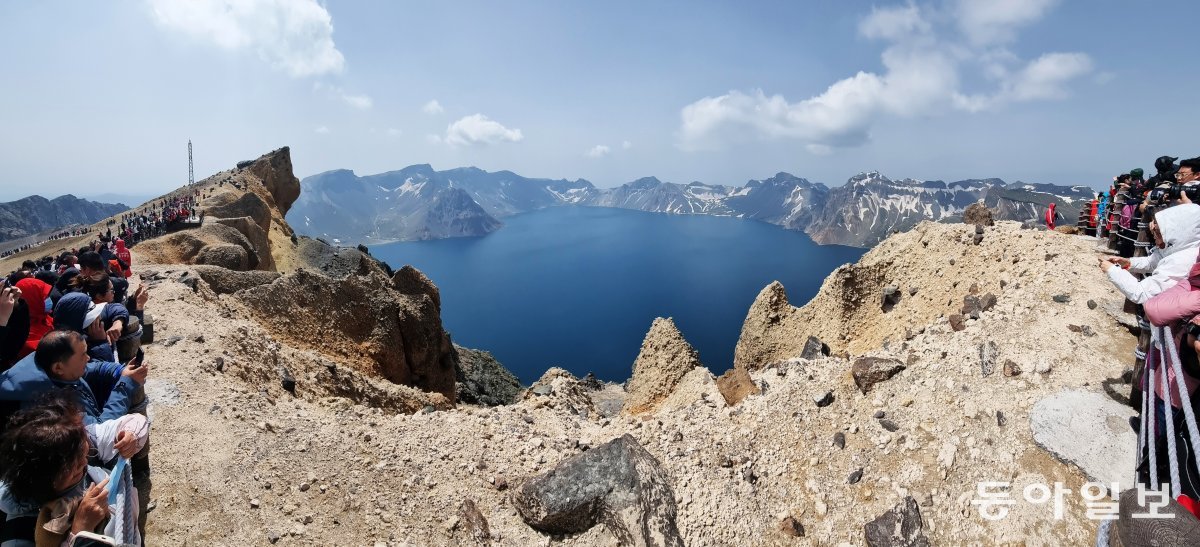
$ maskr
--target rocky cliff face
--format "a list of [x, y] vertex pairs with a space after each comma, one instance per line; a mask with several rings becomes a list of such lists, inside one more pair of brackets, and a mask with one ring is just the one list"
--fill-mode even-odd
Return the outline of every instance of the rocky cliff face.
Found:
[[291, 218], [307, 234], [351, 242], [423, 239], [483, 235], [499, 228], [502, 217], [552, 206], [573, 205], [619, 208], [675, 214], [700, 214], [749, 218], [808, 233], [818, 243], [870, 247], [894, 232], [907, 230], [924, 220], [945, 221], [958, 219], [969, 204], [984, 200], [997, 211], [999, 219], [1022, 220], [1038, 217], [1052, 199], [1068, 217], [1073, 220], [1080, 204], [1090, 199], [1089, 188], [1017, 183], [1007, 186], [1001, 179], [974, 179], [947, 183], [940, 181], [892, 180], [876, 172], [861, 173], [835, 189], [783, 172], [764, 180], [752, 180], [740, 187], [699, 183], [673, 184], [650, 176], [614, 188], [596, 189], [590, 182], [524, 178], [507, 171], [489, 173], [472, 167], [438, 172], [427, 165], [416, 165], [398, 171], [359, 178], [349, 171], [333, 171], [306, 178], [301, 183], [307, 188]]
[[127, 205], [100, 203], [78, 198], [68, 194], [50, 200], [36, 195], [5, 203], [0, 203], [0, 241], [12, 240], [71, 225], [89, 225], [129, 209]]
[[[295, 237], [284, 217], [300, 193], [300, 183], [292, 173], [289, 149], [285, 147], [206, 179], [183, 191], [201, 193], [204, 222], [199, 228], [173, 233], [138, 245], [137, 252], [147, 261], [161, 264], [204, 265], [235, 271], [251, 270], [280, 271], [283, 275], [275, 277], [219, 277], [209, 272], [205, 278], [212, 293], [238, 299], [248, 313], [280, 339], [323, 354], [342, 363], [368, 383], [372, 377], [442, 396], [435, 406], [447, 406], [456, 400], [455, 376], [458, 358], [440, 320], [440, 298], [434, 283], [410, 266], [397, 272], [356, 249], [334, 247], [320, 241]], [[439, 220], [430, 224], [451, 227], [456, 217], [444, 209], [458, 210], [435, 202], [428, 212]], [[390, 407], [415, 411], [425, 404], [389, 403]], [[464, 199], [458, 189], [447, 189], [448, 199]], [[234, 291], [224, 285], [237, 285]]]

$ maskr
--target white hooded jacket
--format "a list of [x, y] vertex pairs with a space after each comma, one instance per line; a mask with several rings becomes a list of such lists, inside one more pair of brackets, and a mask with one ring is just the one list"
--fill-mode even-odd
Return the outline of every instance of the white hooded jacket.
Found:
[[[1127, 298], [1137, 304], [1143, 303], [1188, 277], [1190, 269], [1197, 261], [1197, 256], [1200, 249], [1200, 204], [1179, 204], [1155, 213], [1155, 219], [1165, 244], [1163, 249], [1153, 248], [1147, 257], [1131, 258], [1129, 271], [1116, 267], [1108, 269], [1108, 277]], [[1139, 281], [1131, 273], [1150, 273], [1148, 277]]]

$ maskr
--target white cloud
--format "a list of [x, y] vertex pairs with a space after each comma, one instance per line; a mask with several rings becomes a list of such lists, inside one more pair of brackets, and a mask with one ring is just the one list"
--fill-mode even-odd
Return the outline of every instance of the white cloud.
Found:
[[922, 16], [918, 7], [911, 3], [904, 7], [880, 8], [873, 8], [872, 13], [861, 21], [859, 27], [859, 33], [868, 38], [878, 38], [890, 40], [894, 40], [915, 34], [921, 34], [930, 32], [930, 25]]
[[1010, 42], [1015, 39], [1017, 29], [1041, 19], [1050, 8], [1057, 4], [1059, 0], [958, 0], [954, 9], [959, 29], [967, 40], [975, 45], [981, 45]]
[[365, 95], [353, 95], [341, 94], [341, 99], [351, 106], [360, 109], [369, 109], [372, 107], [373, 103], [372, 99]]
[[430, 115], [435, 115], [440, 114], [445, 111], [440, 104], [436, 99], [428, 101], [422, 108], [423, 112]]
[[[723, 95], [703, 98], [682, 108], [678, 145], [685, 150], [715, 149], [735, 141], [793, 139], [801, 141], [810, 153], [825, 155], [837, 148], [863, 145], [869, 138], [872, 125], [883, 116], [911, 117], [936, 115], [955, 110], [975, 112], [1014, 102], [1061, 99], [1069, 95], [1069, 83], [1092, 71], [1092, 60], [1084, 53], [1048, 53], [1027, 64], [1009, 51], [993, 45], [1021, 26], [1039, 19], [1053, 2], [1028, 0], [994, 3], [1003, 7], [989, 7], [973, 0], [960, 0], [953, 19], [926, 17], [928, 11], [911, 2], [902, 7], [875, 9], [860, 22], [859, 31], [864, 37], [882, 39], [890, 44], [881, 52], [882, 73], [861, 71], [830, 85], [823, 93], [791, 103], [781, 94], [768, 95], [761, 90], [733, 90]], [[965, 70], [982, 74], [994, 87], [989, 91], [969, 93], [961, 88], [961, 75]], [[948, 31], [945, 27], [975, 28], [988, 47], [940, 37]]]
[[386, 133], [390, 136], [398, 136], [402, 134], [402, 130], [395, 128], [387, 128]]
[[355, 108], [365, 110], [369, 109], [373, 106], [373, 102], [371, 98], [365, 94], [353, 95], [347, 92], [341, 87], [317, 81], [313, 85], [314, 91], [324, 92], [335, 98], [344, 102], [348, 105]]
[[155, 22], [167, 31], [190, 36], [195, 39], [206, 41], [227, 50], [253, 50], [263, 60], [294, 77], [301, 77], [342, 72], [345, 63], [343, 55], [334, 45], [332, 19], [328, 11], [315, 0], [149, 0]]
[[1048, 53], [1031, 62], [1010, 81], [1007, 93], [1012, 100], [1020, 101], [1062, 99], [1070, 95], [1065, 85], [1070, 81], [1091, 71], [1093, 62], [1087, 55], [1080, 53]]
[[326, 126], [322, 125], [315, 128], [315, 133], [320, 134], [326, 134], [330, 133], [330, 129]]
[[622, 142], [622, 148], [627, 150], [631, 148], [632, 148], [633, 144], [630, 141], [626, 140]]
[[611, 151], [609, 146], [603, 145], [596, 145], [590, 149], [585, 152], [585, 156], [592, 158], [600, 158], [608, 155]]
[[481, 145], [495, 144], [501, 142], [518, 142], [524, 139], [522, 133], [519, 129], [510, 129], [482, 114], [466, 116], [450, 124], [442, 141], [452, 146]]

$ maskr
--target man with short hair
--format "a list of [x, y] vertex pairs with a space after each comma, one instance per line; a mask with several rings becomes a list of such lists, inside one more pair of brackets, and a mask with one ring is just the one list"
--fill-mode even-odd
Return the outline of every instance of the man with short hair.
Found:
[[4, 403], [6, 412], [26, 405], [42, 393], [55, 388], [71, 388], [78, 397], [85, 411], [85, 423], [89, 424], [119, 418], [130, 412], [130, 396], [148, 377], [148, 365], [143, 364], [136, 369], [119, 363], [89, 360], [86, 342], [81, 334], [66, 330], [55, 330], [45, 335], [39, 343], [35, 353], [0, 374], [0, 403]]

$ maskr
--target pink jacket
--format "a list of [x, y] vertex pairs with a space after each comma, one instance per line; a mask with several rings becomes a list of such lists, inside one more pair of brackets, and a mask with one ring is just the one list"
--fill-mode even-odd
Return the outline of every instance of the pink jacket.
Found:
[[[1200, 261], [1192, 267], [1188, 278], [1147, 301], [1144, 305], [1147, 320], [1155, 327], [1170, 326], [1175, 337], [1174, 343], [1178, 346], [1184, 339], [1186, 322], [1196, 315], [1200, 315]], [[1173, 406], [1180, 407], [1176, 377], [1172, 366], [1166, 368], [1170, 394], [1169, 400]], [[1189, 394], [1193, 394], [1200, 384], [1200, 380], [1185, 374], [1184, 382]], [[1155, 391], [1161, 399], [1168, 399], [1162, 392], [1161, 385], [1155, 385]]]

